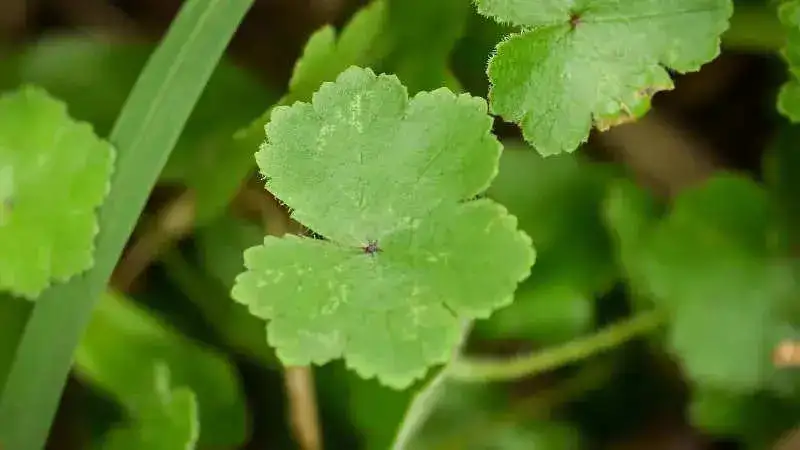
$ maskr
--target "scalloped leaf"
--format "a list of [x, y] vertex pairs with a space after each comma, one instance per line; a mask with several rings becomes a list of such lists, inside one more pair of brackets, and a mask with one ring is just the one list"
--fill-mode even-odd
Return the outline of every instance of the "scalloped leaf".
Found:
[[97, 137], [90, 125], [70, 119], [65, 104], [53, 98], [40, 88], [26, 87], [0, 97], [0, 256], [0, 289], [33, 300], [53, 282], [64, 282], [91, 267], [93, 263], [94, 239], [98, 231], [96, 211], [108, 193], [115, 155], [111, 145]]
[[492, 112], [520, 125], [526, 140], [544, 155], [572, 152], [587, 139], [592, 126], [602, 131], [616, 125], [637, 119], [649, 110], [652, 96], [659, 91], [672, 89], [673, 84], [666, 68], [682, 73], [696, 70], [718, 55], [720, 35], [727, 27], [733, 9], [731, 0], [552, 0], [541, 2], [518, 0], [475, 0], [479, 12], [500, 22], [509, 23], [522, 28], [521, 32], [510, 36], [498, 45], [488, 67], [488, 74], [491, 81], [490, 104]]
[[497, 170], [501, 145], [490, 132], [492, 123], [483, 100], [444, 89], [419, 94], [409, 100], [407, 91], [394, 75], [375, 75], [371, 70], [352, 67], [314, 94], [313, 102], [276, 108], [266, 129], [268, 139], [256, 156], [268, 190], [291, 208], [293, 217], [326, 240], [294, 236], [266, 238], [263, 245], [245, 251], [246, 272], [238, 276], [231, 296], [248, 305], [252, 314], [269, 320], [268, 339], [285, 365], [321, 364], [340, 357], [364, 378], [375, 376], [384, 384], [401, 389], [423, 375], [430, 366], [447, 361], [458, 340], [461, 318], [487, 317], [495, 308], [508, 304], [518, 283], [527, 277], [536, 256], [527, 235], [517, 229], [516, 219], [491, 200], [470, 200], [487, 188]]

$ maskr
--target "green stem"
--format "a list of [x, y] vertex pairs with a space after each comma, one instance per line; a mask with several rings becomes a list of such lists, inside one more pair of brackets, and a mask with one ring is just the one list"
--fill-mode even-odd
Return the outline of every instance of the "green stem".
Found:
[[73, 356], [98, 300], [105, 289], [112, 271], [157, 179], [214, 69], [253, 0], [190, 0], [185, 2], [165, 38], [155, 51], [138, 79], [116, 122], [110, 138], [118, 151], [116, 170], [112, 178], [110, 192], [98, 214], [99, 232], [96, 240], [95, 266], [86, 273], [47, 290], [37, 301], [21, 340], [0, 401], [0, 447], [11, 450], [39, 450], [43, 448], [73, 361]]
[[[421, 389], [414, 397], [400, 425], [391, 450], [404, 450], [408, 448], [419, 431], [433, 412], [444, 391], [449, 375], [449, 365], [444, 368]], [[463, 324], [460, 343], [454, 353], [451, 363], [459, 358], [462, 349], [466, 342], [472, 327], [472, 321]]]
[[779, 51], [785, 45], [785, 31], [779, 20], [775, 10], [765, 5], [749, 5], [739, 4], [735, 6], [734, 13], [730, 20], [730, 25], [727, 31], [722, 35], [722, 45], [727, 48], [739, 50], [745, 50], [763, 52], [770, 52]]
[[512, 380], [534, 375], [561, 367], [613, 348], [625, 342], [655, 330], [665, 322], [665, 315], [659, 311], [651, 311], [612, 325], [590, 336], [572, 341], [543, 351], [507, 359], [481, 358], [469, 358], [463, 357], [453, 362], [448, 370], [451, 379], [467, 382], [479, 382]]

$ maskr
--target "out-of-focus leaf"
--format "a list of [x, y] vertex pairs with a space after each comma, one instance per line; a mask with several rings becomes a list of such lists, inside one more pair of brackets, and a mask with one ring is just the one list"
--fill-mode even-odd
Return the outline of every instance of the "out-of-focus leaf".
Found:
[[765, 154], [765, 176], [776, 211], [779, 215], [779, 220], [781, 228], [781, 238], [795, 251], [800, 249], [800, 199], [800, 126], [794, 125], [785, 125], [779, 132], [776, 139]]
[[112, 430], [100, 447], [104, 450], [192, 450], [196, 448], [200, 425], [198, 419], [198, 404], [195, 394], [186, 387], [172, 388], [169, 370], [166, 364], [157, 363], [154, 367], [154, 376], [148, 389], [139, 393], [142, 398], [141, 407], [134, 412], [135, 416], [128, 425]]
[[[233, 196], [250, 168], [255, 166], [252, 156], [254, 149], [239, 145], [231, 139], [236, 129], [258, 114], [277, 98], [247, 72], [224, 59], [215, 70], [188, 122], [162, 175], [162, 180], [183, 184], [197, 192], [197, 216], [201, 222], [216, 215]], [[92, 123], [101, 136], [106, 136], [153, 47], [149, 44], [112, 42], [83, 35], [56, 35], [41, 39], [0, 64], [0, 88], [9, 88], [21, 83], [33, 83], [43, 87], [55, 96], [67, 102], [74, 117]]]
[[[777, 373], [772, 361], [773, 351], [782, 339], [796, 337], [786, 309], [798, 295], [795, 264], [774, 251], [775, 222], [766, 192], [753, 181], [725, 173], [680, 194], [667, 216], [638, 241], [639, 249], [627, 257], [628, 272], [636, 274], [630, 281], [670, 315], [669, 342], [687, 374], [696, 384], [708, 388], [746, 393], [770, 389], [792, 394], [800, 380], [795, 375], [789, 379]], [[634, 224], [648, 222], [642, 208], [620, 208], [615, 216], [629, 219], [616, 221], [622, 235], [633, 236], [636, 231]], [[632, 196], [615, 202], [617, 206], [631, 204]]]
[[520, 227], [531, 237], [537, 250], [536, 268], [515, 294], [515, 303], [500, 310], [490, 320], [476, 323], [476, 333], [484, 336], [530, 338], [552, 343], [569, 339], [591, 327], [594, 321], [594, 299], [609, 289], [618, 275], [612, 256], [611, 242], [601, 217], [601, 206], [611, 173], [607, 167], [586, 162], [573, 155], [561, 155], [545, 158], [518, 145], [507, 145], [500, 162], [499, 174], [486, 194], [501, 203], [519, 218]]
[[424, 90], [431, 90], [444, 86], [459, 91], [458, 83], [450, 73], [450, 55], [458, 41], [464, 33], [471, 8], [470, 0], [388, 0], [387, 17], [388, 33], [393, 43], [392, 50], [381, 69], [396, 74], [412, 94]]
[[782, 435], [797, 424], [797, 420], [800, 416], [800, 406], [787, 402], [764, 393], [745, 395], [727, 391], [698, 387], [694, 391], [689, 408], [689, 416], [693, 425], [714, 436], [738, 439], [747, 444], [748, 449], [756, 450], [767, 449]]
[[152, 366], [160, 361], [166, 362], [171, 370], [173, 382], [178, 385], [185, 385], [196, 394], [200, 409], [201, 443], [205, 445], [238, 445], [244, 441], [246, 432], [245, 404], [244, 396], [235, 370], [224, 356], [187, 338], [132, 301], [116, 293], [107, 293], [96, 308], [76, 355], [76, 372], [84, 380], [117, 400], [129, 411], [137, 411], [146, 407], [141, 404], [149, 399], [141, 394], [148, 391], [152, 382]]
[[629, 289], [636, 307], [651, 308], [653, 299], [649, 298], [646, 287], [646, 276], [643, 272], [644, 268], [640, 263], [649, 238], [664, 211], [664, 205], [648, 192], [640, 188], [630, 179], [625, 178], [614, 181], [609, 187], [603, 205], [603, 215], [604, 223], [612, 237], [615, 250], [615, 260], [624, 273], [629, 282]]
[[385, 12], [386, 8], [384, 0], [375, 0], [357, 12], [338, 35], [332, 26], [324, 26], [317, 30], [307, 41], [300, 57], [295, 64], [288, 91], [276, 104], [271, 106], [260, 116], [246, 127], [236, 132], [236, 139], [243, 145], [256, 149], [264, 140], [264, 127], [269, 120], [274, 107], [280, 105], [286, 106], [298, 101], [308, 101], [323, 82], [333, 82], [339, 74], [353, 65], [369, 67], [382, 59], [389, 50], [391, 43], [387, 38]]
[[228, 291], [233, 287], [235, 278], [244, 268], [243, 252], [248, 248], [258, 245], [263, 241], [264, 231], [258, 226], [240, 219], [229, 216], [222, 216], [200, 229], [196, 233], [198, 253], [198, 261], [205, 271], [219, 281]]
[[431, 417], [420, 430], [408, 448], [416, 450], [490, 450], [494, 449], [513, 450], [573, 450], [581, 447], [579, 434], [577, 430], [565, 423], [540, 419], [532, 419], [508, 414], [512, 405], [504, 398], [507, 394], [496, 388], [484, 385], [448, 384]]
[[327, 404], [332, 411], [346, 418], [357, 431], [363, 450], [385, 450], [389, 448], [414, 392], [422, 383], [415, 384], [412, 388], [400, 391], [384, 386], [374, 379], [364, 379], [345, 368], [344, 364], [334, 362], [315, 371], [318, 384], [319, 399]]

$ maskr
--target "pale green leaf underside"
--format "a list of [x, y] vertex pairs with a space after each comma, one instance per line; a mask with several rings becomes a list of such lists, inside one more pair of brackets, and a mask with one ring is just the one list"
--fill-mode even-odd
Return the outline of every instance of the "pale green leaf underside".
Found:
[[105, 450], [191, 450], [195, 448], [199, 434], [198, 407], [194, 393], [185, 387], [173, 388], [170, 384], [169, 370], [166, 365], [159, 364], [155, 368], [155, 377], [152, 392], [144, 393], [148, 398], [142, 409], [138, 411], [133, 423], [126, 427], [113, 430], [106, 439], [102, 447]]
[[[297, 103], [291, 107], [276, 109], [267, 128], [268, 141], [256, 156], [267, 179], [267, 188], [290, 208], [298, 221], [329, 240], [324, 241], [298, 237], [266, 238], [264, 244], [244, 252], [247, 271], [237, 278], [232, 294], [237, 301], [248, 304], [252, 313], [269, 320], [268, 339], [285, 365], [321, 364], [340, 357], [363, 377], [377, 376], [384, 384], [402, 388], [424, 374], [429, 366], [446, 361], [457, 342], [462, 318], [484, 317], [509, 301], [519, 281], [527, 277], [535, 256], [529, 238], [517, 229], [516, 219], [491, 200], [469, 200], [485, 189], [496, 172], [501, 146], [490, 133], [491, 124], [484, 101], [443, 89], [409, 98], [397, 78], [354, 67], [344, 72], [335, 83], [326, 83], [314, 97], [313, 104]], [[367, 253], [364, 247], [376, 241], [379, 252]]]
[[526, 140], [544, 155], [574, 151], [587, 137], [592, 126], [601, 130], [638, 118], [649, 110], [651, 97], [657, 91], [671, 89], [673, 85], [666, 67], [682, 73], [695, 70], [718, 55], [720, 34], [727, 28], [732, 9], [731, 0], [592, 0], [531, 2], [526, 0], [475, 0], [479, 13], [522, 27], [522, 32], [510, 36], [498, 45], [487, 69], [492, 84], [490, 99], [492, 112], [520, 125]]
[[33, 300], [54, 281], [62, 282], [91, 267], [93, 260], [94, 239], [98, 230], [96, 211], [108, 192], [115, 152], [111, 146], [97, 137], [89, 125], [71, 120], [64, 104], [54, 99], [41, 89], [27, 87], [0, 97], [0, 256], [0, 288]]

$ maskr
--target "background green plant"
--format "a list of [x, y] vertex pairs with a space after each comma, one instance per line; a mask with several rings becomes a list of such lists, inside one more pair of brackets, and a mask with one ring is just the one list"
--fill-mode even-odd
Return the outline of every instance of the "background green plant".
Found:
[[[535, 9], [537, 2], [385, 0], [313, 4], [305, 10], [291, 2], [193, 0], [184, 4], [163, 41], [112, 39], [128, 32], [127, 19], [145, 36], [160, 14], [143, 3], [109, 10], [103, 0], [85, 7], [101, 18], [101, 35], [80, 33], [89, 23], [69, 7], [41, 6], [73, 21], [68, 28], [32, 28], [5, 42], [0, 65], [0, 88], [10, 97], [33, 85], [54, 104], [65, 102], [71, 123], [87, 122], [116, 152], [110, 192], [98, 213], [93, 268], [63, 284], [57, 282], [33, 301], [14, 297], [12, 288], [0, 301], [0, 444], [9, 449], [68, 448], [312, 448], [291, 411], [297, 399], [280, 378], [290, 376], [266, 341], [265, 323], [230, 298], [236, 276], [244, 270], [242, 253], [272, 235], [306, 232], [264, 188], [254, 157], [275, 107], [310, 101], [321, 86], [354, 65], [396, 75], [411, 95], [444, 87], [489, 99], [490, 110], [522, 127], [495, 120], [494, 132], [504, 145], [497, 175], [484, 195], [506, 207], [532, 241], [537, 257], [530, 276], [516, 290], [512, 304], [471, 325], [450, 363], [402, 391], [362, 378], [337, 361], [313, 369], [318, 421], [326, 448], [412, 449], [477, 448], [668, 448], [669, 442], [688, 442], [680, 448], [768, 448], [800, 421], [797, 371], [774, 366], [773, 351], [783, 341], [798, 338], [797, 194], [796, 59], [800, 18], [797, 1], [761, 1], [583, 2], [586, 10], [566, 8], [570, 2], [546, 2], [552, 9]], [[0, 108], [0, 158], [16, 146], [38, 148], [47, 109], [25, 104], [33, 114]], [[550, 32], [566, 33], [584, 26], [593, 44], [509, 57], [510, 33], [547, 47]], [[31, 240], [15, 231], [0, 238], [16, 246], [0, 253], [0, 285], [9, 286], [5, 271], [36, 255], [15, 250]], [[0, 225], [16, 206], [5, 167], [18, 167], [6, 157], [0, 165]], [[607, 12], [647, 12], [609, 35], [599, 24]], [[503, 77], [513, 72], [531, 95], [509, 94]], [[56, 197], [51, 181], [33, 187], [43, 206]], [[690, 20], [672, 19], [669, 13], [698, 7], [705, 12]], [[24, 229], [29, 233], [58, 215], [54, 209]], [[237, 27], [242, 31], [229, 54], [216, 64]], [[560, 84], [557, 75], [571, 71], [583, 84]], [[537, 99], [512, 112], [507, 101]], [[589, 133], [585, 118], [593, 112], [595, 128], [608, 131]], [[0, 5], [0, 17], [13, 17], [10, 7]], [[712, 52], [722, 32], [722, 53]], [[61, 396], [71, 363], [70, 384]]]

